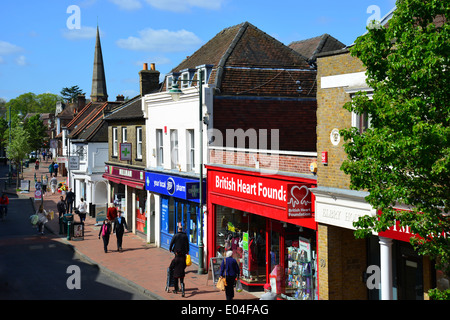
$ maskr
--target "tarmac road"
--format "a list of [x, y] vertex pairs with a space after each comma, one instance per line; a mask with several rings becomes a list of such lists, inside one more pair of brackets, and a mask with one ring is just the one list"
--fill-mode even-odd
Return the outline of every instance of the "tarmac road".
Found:
[[0, 300], [141, 300], [148, 300], [149, 296], [142, 294], [126, 284], [100, 271], [98, 267], [82, 260], [71, 247], [58, 241], [54, 235], [49, 233], [40, 236], [29, 221], [29, 216], [34, 212], [30, 199], [21, 199], [9, 194], [10, 200], [8, 214], [5, 220], [0, 222]]

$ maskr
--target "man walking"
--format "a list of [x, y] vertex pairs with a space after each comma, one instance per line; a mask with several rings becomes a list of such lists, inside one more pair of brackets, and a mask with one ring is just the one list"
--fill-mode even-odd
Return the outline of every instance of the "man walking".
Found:
[[61, 225], [63, 222], [63, 217], [66, 212], [66, 204], [63, 198], [63, 196], [60, 196], [60, 200], [57, 204], [57, 208], [59, 215], [59, 220], [60, 230], [60, 234], [62, 231]]
[[75, 195], [71, 188], [70, 187], [67, 193], [66, 192], [66, 196], [65, 200], [67, 205], [67, 211], [71, 213], [73, 213], [73, 206], [75, 198]]
[[174, 235], [170, 243], [169, 247], [169, 251], [172, 252], [176, 253], [177, 251], [181, 253], [185, 257], [189, 252], [189, 242], [188, 238], [186, 234], [183, 230], [181, 225], [179, 225], [177, 234]]
[[122, 247], [123, 235], [125, 231], [125, 229], [129, 229], [127, 227], [126, 220], [124, 216], [123, 212], [119, 212], [119, 216], [115, 219], [114, 224], [114, 228], [113, 232], [116, 233], [118, 251], [122, 253]]

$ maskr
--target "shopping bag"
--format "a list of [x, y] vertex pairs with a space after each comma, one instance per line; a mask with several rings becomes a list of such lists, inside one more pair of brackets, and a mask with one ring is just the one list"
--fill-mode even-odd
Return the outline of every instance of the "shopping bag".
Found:
[[186, 256], [186, 266], [190, 266], [192, 264], [191, 257], [188, 253]]
[[36, 225], [39, 220], [39, 219], [38, 215], [35, 214], [30, 216], [30, 221], [32, 225]]
[[237, 280], [236, 285], [236, 292], [238, 292], [238, 293], [243, 291], [242, 285], [240, 280]]
[[219, 277], [219, 278], [216, 285], [217, 288], [222, 291], [225, 291], [226, 281], [227, 280], [223, 277]]

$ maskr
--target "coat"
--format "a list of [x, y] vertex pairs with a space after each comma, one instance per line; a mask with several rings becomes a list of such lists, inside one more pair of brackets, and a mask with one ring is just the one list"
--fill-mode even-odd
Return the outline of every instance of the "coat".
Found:
[[[111, 232], [111, 224], [109, 223], [103, 223], [100, 229], [99, 233], [99, 237], [101, 236], [105, 237], [109, 237], [109, 236]], [[106, 231], [105, 235], [102, 234], [103, 228], [103, 227], [105, 224], [107, 228]]]
[[169, 267], [172, 271], [173, 269], [173, 277], [176, 278], [184, 278], [185, 276], [186, 260], [184, 256], [185, 255], [176, 255], [171, 262], [170, 266]]
[[126, 227], [127, 230], [128, 229], [125, 217], [120, 217], [120, 223], [119, 221], [119, 217], [117, 217], [114, 221], [114, 232], [117, 234], [123, 234]]
[[[236, 277], [240, 275], [240, 270], [237, 261], [232, 257], [227, 257], [227, 258], [223, 260], [221, 265], [220, 268], [220, 276]], [[224, 263], [226, 263], [226, 266], [224, 266]]]
[[176, 252], [178, 251], [183, 254], [185, 255], [189, 253], [189, 241], [187, 236], [185, 232], [179, 232], [173, 236], [169, 246], [169, 251], [177, 253]]

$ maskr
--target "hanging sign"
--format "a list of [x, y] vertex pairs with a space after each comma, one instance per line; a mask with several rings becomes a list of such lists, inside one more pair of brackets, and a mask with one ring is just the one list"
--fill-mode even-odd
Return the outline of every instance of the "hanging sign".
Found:
[[300, 185], [294, 184], [296, 185], [289, 184], [287, 187], [287, 214], [288, 218], [306, 218], [312, 216], [312, 206], [311, 193], [309, 189], [306, 185]]

